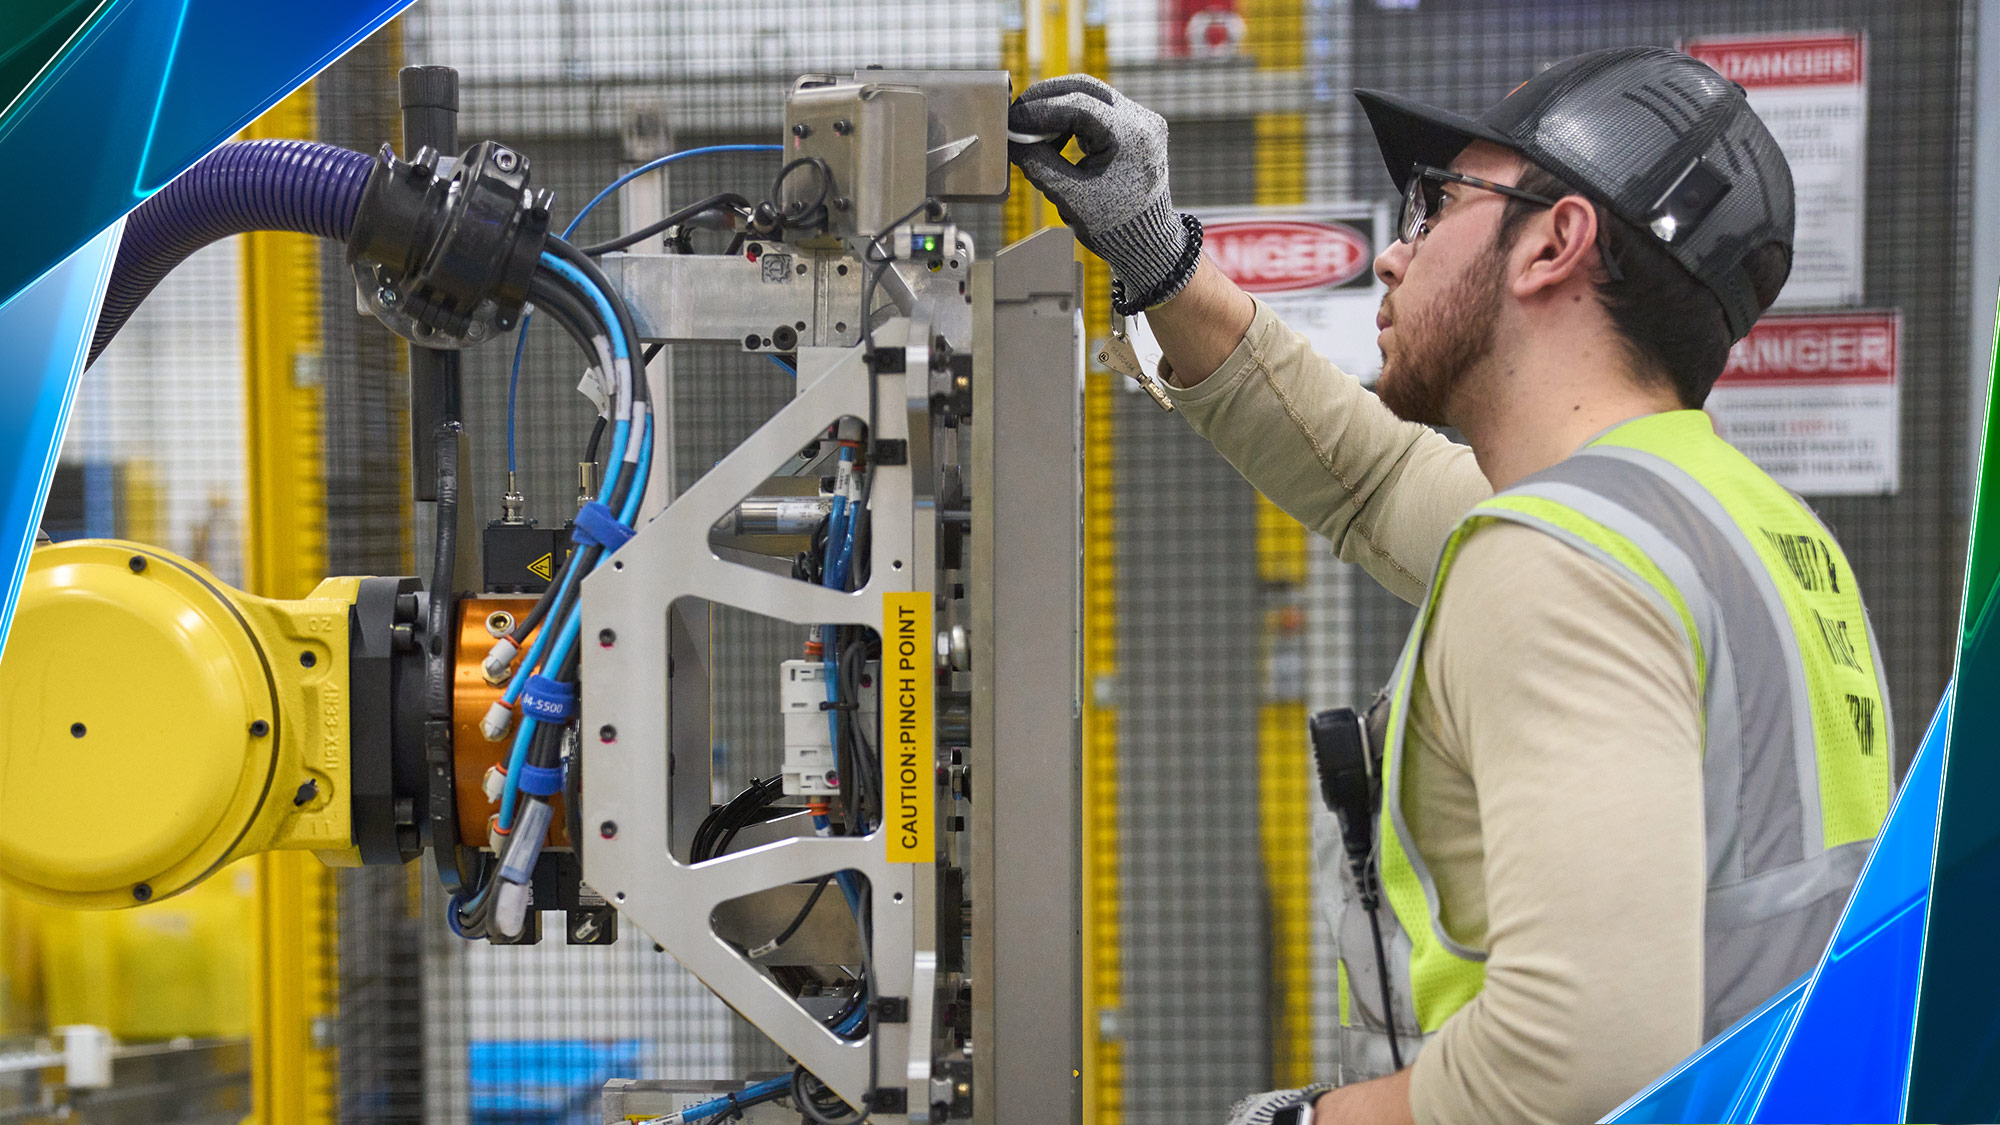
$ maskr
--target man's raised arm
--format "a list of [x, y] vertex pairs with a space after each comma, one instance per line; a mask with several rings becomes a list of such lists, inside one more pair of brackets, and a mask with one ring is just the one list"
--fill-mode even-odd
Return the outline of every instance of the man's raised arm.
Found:
[[[1024, 91], [1010, 112], [1010, 133], [1035, 139], [1010, 143], [1010, 156], [1055, 205], [1082, 244], [1112, 265], [1114, 310], [1128, 316], [1144, 311], [1163, 352], [1162, 373], [1182, 414], [1260, 491], [1405, 600], [1416, 601], [1427, 587], [1445, 538], [1460, 516], [1491, 491], [1469, 452], [1423, 426], [1400, 421], [1352, 377], [1338, 370], [1219, 271], [1201, 252], [1201, 224], [1173, 208], [1168, 188], [1166, 122], [1092, 77], [1075, 75], [1038, 82]], [[1073, 137], [1085, 155], [1073, 164], [1060, 150]]]

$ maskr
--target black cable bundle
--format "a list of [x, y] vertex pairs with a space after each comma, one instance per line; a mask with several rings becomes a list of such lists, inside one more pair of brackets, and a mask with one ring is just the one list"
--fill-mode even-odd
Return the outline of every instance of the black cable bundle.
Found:
[[[818, 157], [799, 157], [783, 165], [771, 184], [769, 202], [758, 209], [757, 219], [772, 225], [769, 237], [782, 239], [792, 232], [814, 232], [826, 230], [830, 217], [828, 207], [831, 198], [834, 179], [831, 168], [826, 161]], [[801, 168], [812, 168], [816, 176], [816, 192], [810, 202], [800, 200], [788, 206], [781, 204], [783, 187], [788, 179]]]
[[740, 830], [767, 819], [762, 812], [783, 795], [783, 775], [775, 775], [769, 779], [755, 780], [728, 803], [713, 810], [700, 825], [690, 846], [690, 861], [698, 863], [726, 854], [729, 844]]
[[[595, 305], [553, 270], [538, 268], [531, 281], [531, 294], [538, 310], [549, 314], [574, 338], [593, 365], [601, 361], [593, 337], [608, 336], [615, 330], [604, 322]], [[580, 583], [566, 581], [571, 570], [586, 575], [595, 565], [603, 550], [594, 545], [572, 552], [528, 613], [519, 618], [507, 636], [518, 646], [545, 619], [561, 621], [571, 601], [579, 595]], [[620, 319], [630, 355], [634, 357], [633, 395], [641, 401], [649, 401], [650, 394], [639, 357], [641, 353], [629, 309], [598, 268], [571, 245], [551, 235], [545, 248], [570, 262], [605, 290], [615, 313]], [[615, 511], [619, 510], [631, 488], [642, 485], [633, 479], [636, 473], [623, 473], [611, 495], [599, 499]], [[599, 435], [594, 433], [587, 459], [595, 460], [595, 444]], [[559, 600], [558, 591], [567, 591]]]
[[868, 640], [860, 629], [849, 627], [837, 631], [841, 641], [838, 664], [840, 680], [839, 697], [845, 702], [857, 705], [839, 710], [836, 722], [840, 744], [837, 748], [837, 758], [843, 779], [852, 779], [842, 787], [846, 821], [854, 835], [864, 835], [881, 814], [880, 764], [872, 748], [872, 737], [859, 719], [859, 707], [868, 661], [879, 654], [878, 645]]
[[676, 241], [681, 253], [688, 253], [690, 249], [682, 240], [686, 233], [686, 224], [700, 216], [711, 212], [740, 213], [747, 215], [751, 207], [750, 202], [741, 195], [725, 192], [710, 197], [676, 211], [661, 219], [638, 230], [601, 243], [579, 248], [583, 254], [592, 257], [628, 248], [633, 245], [677, 227], [682, 228]]

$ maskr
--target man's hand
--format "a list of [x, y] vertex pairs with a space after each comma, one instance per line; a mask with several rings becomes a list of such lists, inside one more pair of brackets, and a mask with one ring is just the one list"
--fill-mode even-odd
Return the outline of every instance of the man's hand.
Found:
[[[1410, 1069], [1406, 1068], [1388, 1076], [1336, 1089], [1324, 1084], [1293, 1090], [1275, 1091], [1248, 1096], [1233, 1107], [1227, 1125], [1291, 1125], [1293, 1121], [1310, 1120], [1310, 1125], [1414, 1125], [1409, 1096]], [[1312, 1115], [1308, 1120], [1292, 1111], [1303, 1106], [1312, 1106]]]
[[1251, 1095], [1238, 1102], [1232, 1109], [1227, 1125], [1291, 1125], [1305, 1116], [1298, 1111], [1310, 1108], [1316, 1099], [1330, 1090], [1325, 1084], [1299, 1089], [1275, 1091]]
[[[1168, 189], [1167, 128], [1163, 119], [1093, 77], [1072, 75], [1037, 82], [1022, 93], [1009, 111], [1009, 132], [1050, 136], [1045, 143], [1009, 143], [1009, 156], [1052, 202], [1083, 245], [1107, 261], [1114, 272], [1113, 308], [1126, 315], [1161, 304], [1181, 292], [1195, 272], [1201, 249], [1201, 223], [1174, 210]], [[1062, 146], [1073, 136], [1085, 155], [1074, 165], [1061, 154]]]

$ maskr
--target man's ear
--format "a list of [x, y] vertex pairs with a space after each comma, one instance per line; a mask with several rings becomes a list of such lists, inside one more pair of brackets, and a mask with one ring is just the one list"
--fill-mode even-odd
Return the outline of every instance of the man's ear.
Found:
[[1573, 194], [1560, 198], [1554, 206], [1533, 217], [1520, 228], [1510, 259], [1511, 271], [1510, 285], [1513, 295], [1524, 300], [1560, 287], [1574, 277], [1587, 277], [1597, 255], [1598, 217], [1594, 206], [1582, 196]]

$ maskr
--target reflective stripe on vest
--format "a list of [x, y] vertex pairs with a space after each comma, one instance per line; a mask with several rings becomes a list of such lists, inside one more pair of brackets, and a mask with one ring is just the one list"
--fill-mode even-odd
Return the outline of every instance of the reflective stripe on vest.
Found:
[[[1705, 908], [1705, 1024], [1710, 1037], [1813, 965], [1822, 950], [1886, 811], [1892, 782], [1891, 729], [1879, 657], [1850, 567], [1837, 544], [1806, 507], [1714, 434], [1705, 414], [1681, 411], [1644, 417], [1615, 428], [1569, 458], [1474, 507], [1450, 536], [1389, 685], [1384, 782], [1386, 820], [1378, 842], [1384, 892], [1393, 912], [1394, 947], [1407, 951], [1407, 972], [1391, 972], [1406, 1063], [1416, 1051], [1406, 1036], [1430, 1034], [1483, 988], [1485, 952], [1457, 942], [1439, 923], [1437, 888], [1411, 839], [1398, 786], [1414, 676], [1427, 626], [1456, 553], [1474, 529], [1503, 519], [1551, 534], [1619, 573], [1680, 627], [1690, 647], [1704, 709], [1703, 771], [1708, 893]], [[1341, 1039], [1360, 1055], [1347, 1078], [1367, 1076], [1381, 1034], [1371, 948], [1341, 942], [1350, 1006], [1358, 1009]]]

